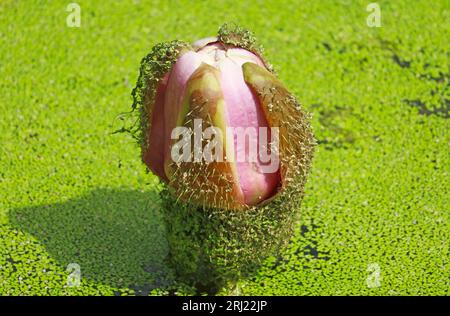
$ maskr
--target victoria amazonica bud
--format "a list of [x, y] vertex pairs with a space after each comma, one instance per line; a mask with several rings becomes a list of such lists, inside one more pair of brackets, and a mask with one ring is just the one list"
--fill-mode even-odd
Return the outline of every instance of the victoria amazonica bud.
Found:
[[156, 45], [150, 54], [142, 60], [140, 77], [133, 92], [135, 108], [140, 108], [142, 160], [163, 183], [162, 197], [170, 247], [169, 259], [178, 273], [192, 282], [216, 284], [245, 275], [263, 259], [274, 252], [289, 239], [299, 209], [315, 143], [309, 123], [309, 117], [297, 100], [276, 77], [270, 65], [263, 59], [261, 50], [252, 34], [242, 28], [225, 25], [220, 28], [218, 36], [200, 40], [192, 44], [176, 41]]

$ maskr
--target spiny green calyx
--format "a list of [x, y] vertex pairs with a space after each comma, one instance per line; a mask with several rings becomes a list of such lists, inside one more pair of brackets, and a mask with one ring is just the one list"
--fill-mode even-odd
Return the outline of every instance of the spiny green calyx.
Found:
[[228, 45], [233, 46], [239, 47], [250, 51], [255, 53], [262, 54], [264, 49], [258, 44], [256, 39], [253, 33], [248, 30], [236, 25], [225, 23], [219, 28], [218, 35], [218, 40], [223, 43]]
[[310, 117], [302, 108], [296, 99], [273, 74], [263, 68], [251, 63], [245, 63], [243, 66], [244, 79], [251, 87], [256, 94], [258, 99], [271, 126], [279, 126], [281, 138], [280, 143], [281, 171], [281, 177], [286, 186], [290, 183], [296, 184], [297, 178], [306, 179], [311, 162], [315, 141], [309, 123]]
[[153, 104], [155, 99], [157, 85], [171, 68], [181, 54], [191, 48], [189, 43], [176, 40], [170, 42], [157, 44], [153, 47], [151, 52], [141, 60], [139, 75], [135, 87], [132, 91], [133, 104], [132, 105], [132, 114], [135, 110], [139, 110], [139, 125], [134, 123], [128, 130], [140, 143], [142, 152], [148, 149], [148, 132], [151, 128]]
[[252, 32], [235, 24], [225, 23], [219, 28], [218, 35], [218, 40], [223, 43], [227, 45], [238, 47], [245, 49], [252, 52], [260, 57], [264, 63], [267, 69], [272, 72], [274, 71], [272, 65], [266, 61], [263, 57], [264, 50], [262, 45], [259, 44], [256, 38]]

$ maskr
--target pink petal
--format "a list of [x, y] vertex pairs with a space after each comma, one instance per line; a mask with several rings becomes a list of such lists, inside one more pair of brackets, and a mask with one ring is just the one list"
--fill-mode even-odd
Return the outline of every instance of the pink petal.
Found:
[[199, 66], [203, 62], [197, 53], [191, 51], [182, 55], [173, 66], [168, 81], [165, 97], [164, 113], [165, 129], [164, 137], [165, 141], [164, 150], [164, 168], [166, 172], [166, 176], [169, 177], [167, 166], [171, 163], [170, 146], [172, 142], [171, 137], [172, 129], [177, 126], [177, 121], [181, 108], [183, 98], [188, 80], [192, 74]]
[[163, 117], [164, 111], [165, 90], [167, 85], [167, 80], [170, 74], [166, 74], [157, 87], [154, 105], [152, 111], [152, 115], [151, 130], [149, 135], [147, 135], [149, 144], [146, 152], [144, 153], [143, 160], [152, 172], [167, 182], [167, 178], [165, 174], [163, 165], [164, 161], [164, 121]]
[[[221, 71], [221, 84], [227, 111], [228, 126], [233, 127], [253, 127], [258, 131], [258, 127], [267, 127], [268, 123], [261, 108], [252, 92], [245, 82], [243, 77], [241, 65], [245, 62], [250, 60], [247, 58], [226, 58], [221, 61], [219, 66]], [[280, 180], [279, 172], [271, 173], [265, 173], [261, 172], [261, 162], [258, 160], [254, 162], [236, 162], [240, 185], [246, 204], [253, 205], [271, 196], [276, 188]], [[248, 153], [249, 148], [248, 144], [238, 144], [237, 139], [237, 135], [234, 135], [234, 142], [236, 154], [241, 153]], [[256, 56], [254, 54], [253, 60], [257, 61]]]

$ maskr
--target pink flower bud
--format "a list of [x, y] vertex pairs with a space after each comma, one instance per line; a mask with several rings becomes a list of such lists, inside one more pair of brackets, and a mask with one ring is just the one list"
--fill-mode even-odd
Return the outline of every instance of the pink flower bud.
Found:
[[177, 41], [157, 45], [149, 55], [143, 60], [140, 79], [134, 92], [135, 104], [141, 104], [142, 146], [142, 159], [151, 171], [166, 183], [178, 200], [214, 208], [231, 209], [244, 209], [266, 203], [290, 187], [301, 191], [310, 163], [314, 142], [307, 116], [299, 104], [274, 75], [269, 64], [265, 62], [250, 33], [234, 33], [222, 28], [217, 38], [205, 38], [191, 45]]

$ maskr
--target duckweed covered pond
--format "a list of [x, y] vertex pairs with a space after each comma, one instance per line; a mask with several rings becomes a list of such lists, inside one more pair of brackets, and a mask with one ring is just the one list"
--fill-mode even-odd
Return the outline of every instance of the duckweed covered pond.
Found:
[[[255, 276], [239, 285], [243, 295], [450, 295], [450, 121], [449, 65], [450, 11], [448, 1], [438, 1], [380, 1], [382, 27], [370, 28], [366, 22], [368, 1], [268, 1], [260, 2], [216, 1], [207, 4], [203, 1], [124, 1], [106, 2], [78, 1], [81, 8], [81, 28], [67, 27], [66, 1], [4, 2], [0, 5], [0, 95], [0, 295], [113, 295], [194, 294], [193, 289], [177, 281], [164, 261], [167, 250], [158, 196], [159, 186], [139, 160], [139, 149], [134, 140], [113, 132], [120, 126], [119, 113], [128, 111], [131, 103], [130, 93], [136, 79], [140, 60], [156, 43], [176, 38], [192, 40], [213, 34], [224, 21], [233, 21], [254, 30], [280, 78], [313, 115], [313, 128], [319, 142], [296, 233], [288, 248], [277, 257], [269, 258]], [[79, 286], [73, 284], [73, 276], [81, 275]]]

